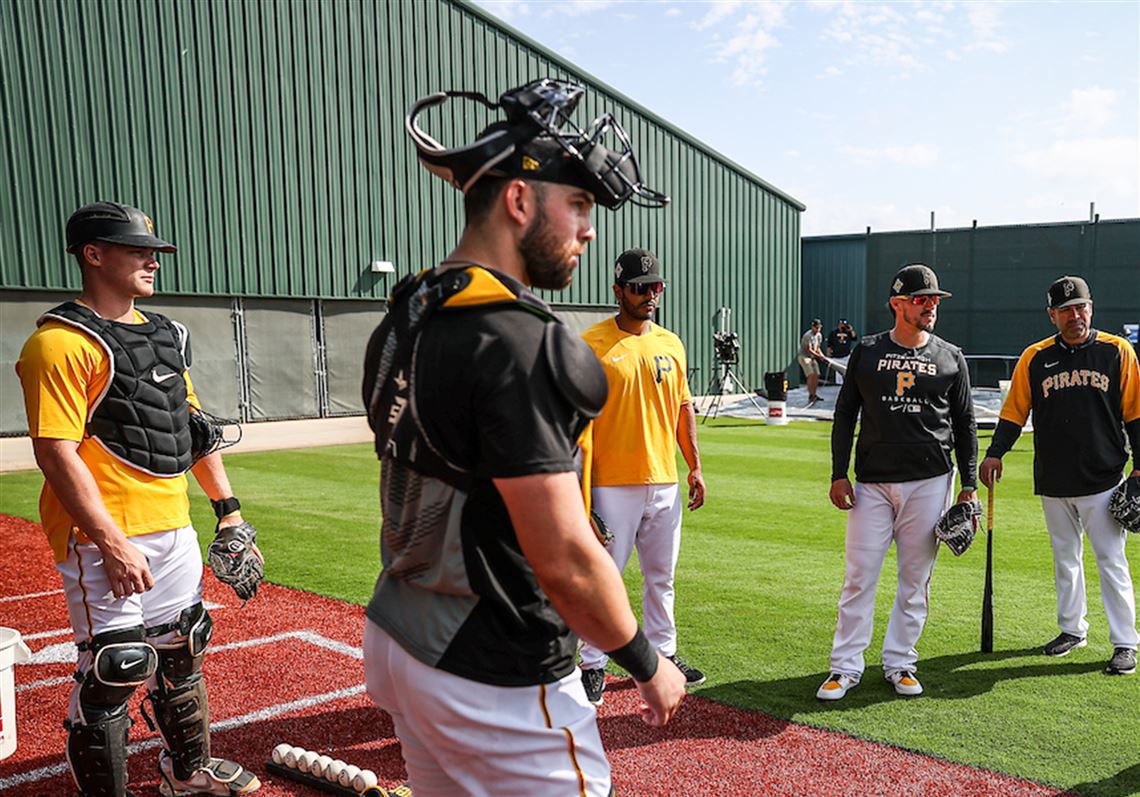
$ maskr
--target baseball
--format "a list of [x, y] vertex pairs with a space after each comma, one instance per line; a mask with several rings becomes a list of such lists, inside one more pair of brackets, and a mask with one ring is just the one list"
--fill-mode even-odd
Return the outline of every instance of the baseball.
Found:
[[338, 784], [340, 775], [345, 768], [345, 763], [338, 759], [333, 759], [329, 764], [325, 766], [324, 776], [327, 781]]
[[282, 764], [284, 761], [286, 753], [291, 749], [291, 745], [283, 743], [276, 746], [273, 750], [271, 756], [272, 761], [277, 764]]
[[319, 758], [319, 753], [312, 751], [307, 751], [297, 759], [297, 768], [304, 773], [308, 773], [313, 763]]
[[298, 760], [306, 751], [302, 748], [298, 747], [290, 747], [283, 757], [283, 763], [290, 768], [297, 768]]
[[320, 755], [310, 766], [309, 773], [315, 777], [319, 778], [323, 778], [325, 769], [332, 762], [332, 758], [326, 755]]
[[351, 788], [353, 781], [361, 772], [360, 768], [354, 765], [348, 764], [341, 772], [338, 777], [338, 782], [342, 787]]
[[372, 771], [367, 769], [363, 769], [356, 775], [351, 784], [353, 789], [358, 792], [362, 792], [368, 788], [377, 785], [378, 781], [376, 774]]

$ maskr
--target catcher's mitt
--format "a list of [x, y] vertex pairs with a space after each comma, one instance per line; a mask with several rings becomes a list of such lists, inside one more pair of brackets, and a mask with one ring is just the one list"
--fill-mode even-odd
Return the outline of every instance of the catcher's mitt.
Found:
[[1140, 476], [1132, 476], [1122, 482], [1114, 491], [1110, 499], [1109, 510], [1114, 519], [1129, 532], [1140, 533]]
[[[191, 407], [189, 417], [189, 427], [191, 435], [191, 448], [192, 460], [195, 464], [204, 457], [240, 442], [243, 430], [236, 420], [218, 417], [197, 407]], [[227, 439], [225, 435], [226, 426], [236, 428], [236, 439]]]
[[215, 538], [208, 547], [208, 562], [217, 579], [233, 588], [239, 599], [246, 602], [256, 594], [258, 586], [264, 575], [264, 559], [256, 544], [256, 529], [250, 524], [244, 521], [237, 525], [222, 527], [216, 530]]
[[934, 535], [946, 545], [958, 557], [969, 548], [977, 531], [978, 519], [982, 513], [982, 508], [980, 503], [976, 501], [957, 503], [951, 506], [939, 520], [934, 529]]
[[597, 512], [591, 509], [589, 518], [591, 527], [597, 539], [604, 547], [608, 547], [613, 541], [613, 536], [605, 522]]

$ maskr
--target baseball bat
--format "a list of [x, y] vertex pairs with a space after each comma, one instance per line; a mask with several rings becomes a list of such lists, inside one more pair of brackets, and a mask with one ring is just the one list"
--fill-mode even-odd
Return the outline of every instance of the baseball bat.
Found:
[[986, 563], [981, 625], [981, 653], [989, 653], [993, 652], [993, 601], [992, 568], [993, 549], [992, 545], [995, 483], [988, 488], [987, 495]]

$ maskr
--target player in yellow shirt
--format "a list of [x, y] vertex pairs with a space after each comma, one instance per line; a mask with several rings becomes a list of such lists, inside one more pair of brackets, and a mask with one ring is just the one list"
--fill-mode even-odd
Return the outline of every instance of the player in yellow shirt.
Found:
[[128, 701], [136, 687], [146, 682], [151, 712], [164, 744], [160, 759], [162, 795], [244, 795], [260, 787], [258, 778], [234, 762], [211, 757], [207, 698], [200, 668], [213, 625], [202, 603], [202, 557], [189, 513], [185, 472], [191, 470], [213, 503], [224, 537], [248, 529], [248, 546], [258, 558], [252, 528], [244, 524], [218, 452], [194, 458], [189, 412], [198, 405], [188, 374], [190, 351], [187, 329], [166, 317], [135, 309], [135, 299], [153, 295], [158, 252], [175, 252], [175, 246], [155, 236], [152, 219], [134, 207], [99, 201], [76, 210], [67, 223], [67, 251], [77, 257], [82, 277], [81, 296], [47, 311], [24, 346], [17, 364], [36, 460], [45, 477], [39, 511], [61, 575], [79, 656], [67, 717], [67, 758], [80, 793], [86, 797], [130, 797], [127, 782]]
[[[703, 506], [706, 488], [701, 469], [694, 410], [686, 375], [686, 354], [679, 337], [651, 321], [665, 287], [659, 263], [652, 251], [634, 248], [623, 252], [616, 262], [613, 288], [619, 314], [589, 328], [582, 337], [600, 359], [608, 380], [609, 396], [593, 428], [591, 494], [593, 509], [603, 518], [614, 537], [609, 549], [619, 569], [624, 569], [636, 545], [644, 580], [643, 625], [650, 643], [680, 668], [690, 686], [705, 682], [704, 674], [678, 657], [674, 610], [674, 576], [679, 553], [682, 513], [674, 441], [679, 445], [689, 469], [689, 510]], [[604, 689], [605, 653], [586, 643], [581, 652], [584, 687], [591, 702], [600, 706]]]

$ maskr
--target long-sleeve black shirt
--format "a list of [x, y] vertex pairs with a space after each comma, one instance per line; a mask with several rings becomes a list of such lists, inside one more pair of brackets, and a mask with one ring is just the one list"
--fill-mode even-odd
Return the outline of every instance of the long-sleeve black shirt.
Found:
[[864, 338], [851, 354], [845, 379], [836, 404], [832, 434], [832, 480], [846, 478], [857, 418], [862, 414], [861, 426], [855, 448], [855, 479], [865, 483], [890, 483], [914, 481], [948, 473], [956, 461], [963, 490], [976, 488], [977, 447], [976, 428], [967, 365], [960, 349], [932, 334], [924, 347], [910, 349], [893, 342], [888, 331]]

